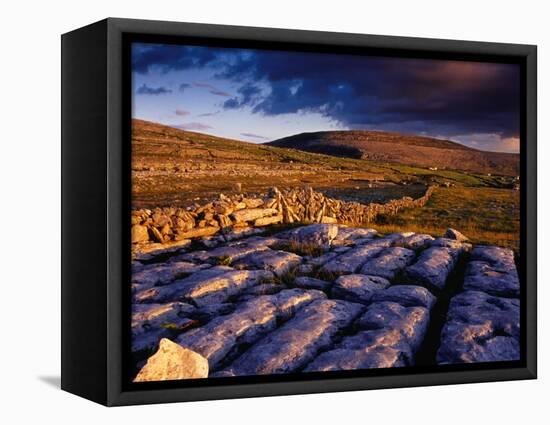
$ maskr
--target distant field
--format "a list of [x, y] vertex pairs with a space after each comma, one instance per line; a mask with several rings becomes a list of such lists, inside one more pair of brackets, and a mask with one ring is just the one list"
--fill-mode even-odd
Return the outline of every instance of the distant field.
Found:
[[374, 226], [378, 231], [387, 232], [405, 230], [433, 234], [443, 234], [448, 227], [456, 228], [469, 237], [474, 243], [504, 246], [519, 250], [519, 233], [520, 225], [519, 220], [520, 206], [519, 191], [478, 187], [456, 187], [450, 188], [438, 187], [430, 200], [424, 208], [410, 209], [403, 210], [394, 216], [380, 216]]

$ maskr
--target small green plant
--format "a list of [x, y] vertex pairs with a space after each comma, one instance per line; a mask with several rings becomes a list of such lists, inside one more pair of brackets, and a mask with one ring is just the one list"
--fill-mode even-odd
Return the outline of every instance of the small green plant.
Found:
[[315, 272], [312, 277], [329, 282], [334, 282], [340, 275], [340, 274], [323, 270], [320, 268], [319, 270], [315, 271]]
[[293, 285], [296, 278], [296, 268], [294, 267], [288, 270], [280, 275], [276, 275], [273, 281], [273, 283], [279, 284], [287, 286], [291, 286]]
[[232, 262], [233, 261], [231, 257], [226, 256], [222, 256], [217, 258], [217, 264], [219, 265], [230, 266]]

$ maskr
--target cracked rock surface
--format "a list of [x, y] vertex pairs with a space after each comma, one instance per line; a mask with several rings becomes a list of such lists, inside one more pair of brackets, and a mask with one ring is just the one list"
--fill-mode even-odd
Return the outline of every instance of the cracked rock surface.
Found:
[[[373, 229], [348, 227], [334, 224], [301, 225], [266, 237], [255, 232], [229, 232], [212, 247], [207, 236], [198, 238], [187, 244], [175, 245], [136, 257], [132, 265], [132, 350], [136, 375], [148, 363], [148, 369], [140, 377], [216, 377], [415, 366], [429, 343], [432, 347], [432, 356], [421, 364], [442, 364], [514, 360], [519, 359], [519, 299], [520, 287], [513, 251], [503, 248], [471, 245], [465, 241], [411, 233], [380, 235]], [[199, 363], [178, 368], [173, 359], [189, 359]], [[260, 219], [266, 211], [258, 209], [255, 213]]]

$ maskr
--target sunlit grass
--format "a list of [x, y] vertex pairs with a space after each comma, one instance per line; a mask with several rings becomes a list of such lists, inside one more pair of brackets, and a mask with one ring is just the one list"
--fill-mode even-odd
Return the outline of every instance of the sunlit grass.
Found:
[[382, 215], [371, 226], [380, 232], [385, 233], [400, 231], [411, 231], [442, 236], [448, 227], [455, 228], [467, 236], [473, 243], [499, 245], [519, 249], [519, 215], [520, 209], [519, 192], [505, 189], [459, 187], [447, 188], [440, 187], [436, 189], [432, 197], [424, 208], [403, 209], [396, 216]]

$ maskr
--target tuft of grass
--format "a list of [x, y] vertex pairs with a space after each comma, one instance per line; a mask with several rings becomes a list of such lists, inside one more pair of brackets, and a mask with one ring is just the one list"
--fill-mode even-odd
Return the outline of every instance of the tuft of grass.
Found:
[[232, 262], [233, 261], [231, 257], [225, 256], [221, 256], [216, 258], [217, 265], [230, 266]]
[[291, 241], [282, 242], [274, 246], [273, 248], [276, 249], [294, 253], [301, 256], [305, 256], [318, 257], [324, 254], [323, 247], [316, 244], [311, 243], [301, 242], [291, 240]]
[[329, 282], [334, 282], [339, 276], [340, 278], [340, 274], [332, 272], [328, 272], [321, 269], [323, 268], [319, 268], [318, 270], [314, 271], [312, 277]]
[[273, 280], [272, 283], [288, 286], [288, 287], [293, 286], [295, 280], [297, 275], [296, 272], [296, 267], [292, 267], [284, 273], [278, 276], [276, 275]]

